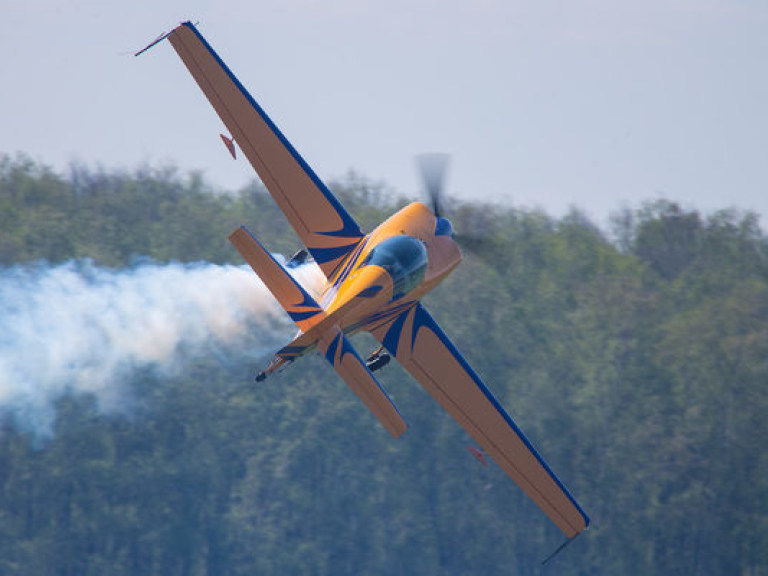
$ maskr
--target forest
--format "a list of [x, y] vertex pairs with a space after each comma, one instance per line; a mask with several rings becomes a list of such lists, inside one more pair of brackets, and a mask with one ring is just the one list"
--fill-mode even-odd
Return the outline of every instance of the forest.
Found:
[[[453, 200], [446, 213], [463, 239], [464, 262], [424, 300], [430, 311], [593, 520], [590, 528], [544, 567], [541, 562], [563, 542], [563, 536], [496, 465], [482, 466], [467, 449], [470, 437], [394, 362], [376, 374], [410, 425], [404, 436], [394, 441], [319, 356], [311, 355], [257, 386], [252, 378], [269, 356], [248, 346], [190, 355], [187, 364], [171, 373], [140, 366], [128, 378], [134, 408], [107, 414], [88, 392], [63, 393], [56, 398], [51, 433], [37, 435], [13, 406], [0, 336], [0, 575], [100, 575], [104, 574], [235, 575], [701, 574], [768, 575], [768, 241], [756, 214], [727, 208], [709, 214], [663, 199], [616, 211], [603, 230], [577, 209], [557, 218], [538, 210]], [[128, 270], [139, 262], [243, 264], [226, 237], [237, 225], [246, 224], [275, 252], [289, 256], [301, 246], [264, 187], [255, 181], [237, 192], [218, 191], [200, 175], [152, 165], [125, 171], [74, 165], [64, 175], [22, 155], [0, 156], [0, 280], [7, 271], [87, 261], [99, 269]], [[366, 231], [412, 199], [391, 196], [385, 187], [353, 173], [328, 185]], [[362, 356], [375, 342], [366, 334], [352, 337]], [[26, 394], [35, 395], [36, 382], [27, 382]]]

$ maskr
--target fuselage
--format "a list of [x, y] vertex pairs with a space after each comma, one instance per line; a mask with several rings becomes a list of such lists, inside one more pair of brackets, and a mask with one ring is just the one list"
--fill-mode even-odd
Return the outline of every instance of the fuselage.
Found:
[[388, 312], [420, 298], [432, 289], [460, 263], [462, 256], [452, 236], [451, 225], [446, 219], [436, 217], [426, 205], [416, 202], [405, 207], [387, 219], [363, 239], [357, 247], [330, 278], [321, 298], [321, 305], [329, 315], [334, 315], [345, 332], [353, 332], [360, 326], [368, 324], [374, 315], [386, 317]]

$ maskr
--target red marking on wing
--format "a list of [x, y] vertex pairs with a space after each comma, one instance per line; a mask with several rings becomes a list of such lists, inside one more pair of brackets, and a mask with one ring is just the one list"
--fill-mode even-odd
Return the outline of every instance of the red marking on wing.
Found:
[[222, 140], [230, 153], [235, 160], [236, 158], [236, 151], [233, 138], [229, 138], [223, 134], [219, 134]]
[[486, 454], [481, 450], [470, 445], [467, 445], [466, 448], [483, 466], [488, 467], [488, 464]]

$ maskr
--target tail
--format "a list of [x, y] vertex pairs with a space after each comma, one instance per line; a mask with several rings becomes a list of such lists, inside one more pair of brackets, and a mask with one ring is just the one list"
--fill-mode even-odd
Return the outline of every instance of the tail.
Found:
[[318, 346], [326, 359], [386, 429], [396, 438], [403, 433], [407, 426], [396, 408], [334, 320], [333, 316], [329, 316], [306, 291], [260, 243], [244, 226], [231, 233], [229, 239], [283, 307], [302, 332], [295, 340], [277, 353], [279, 365], [300, 355], [312, 347]]
[[265, 284], [301, 331], [305, 333], [328, 316], [324, 311], [306, 291], [261, 244], [243, 225], [230, 235], [229, 240], [240, 253]]

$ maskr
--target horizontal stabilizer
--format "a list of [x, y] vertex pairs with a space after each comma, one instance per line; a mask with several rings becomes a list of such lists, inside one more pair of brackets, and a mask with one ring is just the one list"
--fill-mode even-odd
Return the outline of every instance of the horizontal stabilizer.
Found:
[[323, 334], [317, 344], [320, 351], [341, 377], [393, 437], [399, 437], [408, 427], [397, 409], [350, 343], [338, 327], [334, 327]]
[[306, 332], [326, 317], [325, 312], [297, 281], [285, 270], [247, 229], [243, 226], [234, 231], [229, 238], [231, 242], [261, 279], [302, 332]]

